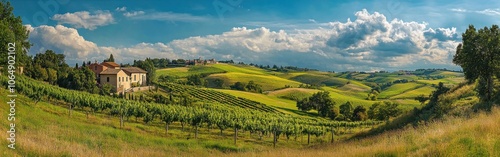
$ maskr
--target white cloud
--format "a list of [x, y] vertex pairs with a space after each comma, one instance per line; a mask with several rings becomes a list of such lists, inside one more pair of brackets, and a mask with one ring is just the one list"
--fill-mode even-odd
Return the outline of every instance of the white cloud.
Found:
[[467, 10], [458, 8], [454, 8], [449, 10], [452, 10], [450, 11], [457, 12], [469, 12]]
[[476, 12], [481, 14], [493, 16], [499, 16], [500, 14], [500, 9], [484, 9], [486, 10], [476, 11]]
[[428, 23], [408, 22], [400, 20], [388, 21], [384, 15], [377, 12], [373, 13], [363, 10], [356, 13], [356, 17], [354, 21], [322, 23], [318, 23], [316, 28], [288, 30], [274, 30], [264, 27], [256, 28], [236, 27], [224, 33], [204, 36], [199, 36], [176, 40], [166, 43], [141, 43], [127, 47], [100, 47], [78, 35], [77, 30], [59, 25], [55, 27], [45, 26], [29, 28], [35, 32], [30, 34], [30, 40], [35, 41], [35, 46], [40, 45], [44, 48], [55, 48], [57, 52], [64, 52], [70, 59], [81, 60], [101, 60], [113, 53], [118, 62], [130, 62], [134, 59], [142, 59], [146, 57], [177, 58], [196, 58], [200, 57], [207, 58], [226, 59], [263, 64], [291, 65], [326, 70], [342, 71], [347, 70], [369, 71], [378, 70], [391, 70], [425, 68], [439, 66], [450, 68], [457, 67], [450, 63], [458, 41], [458, 34], [455, 28], [428, 28]]
[[485, 15], [494, 16], [500, 16], [500, 8], [494, 9], [475, 10], [471, 10], [457, 8], [451, 9], [450, 10], [454, 12], [465, 13], [476, 13]]
[[120, 11], [123, 12], [127, 10], [127, 7], [118, 7], [114, 10], [116, 11]]
[[114, 22], [114, 19], [112, 15], [109, 11], [97, 11], [92, 14], [87, 11], [79, 11], [81, 12], [69, 13], [61, 14], [57, 14], [52, 17], [53, 20], [58, 21], [59, 24], [68, 24], [76, 28], [83, 28], [87, 29], [92, 30], [96, 29], [99, 26], [103, 26], [108, 25]]
[[127, 17], [131, 17], [135, 16], [142, 15], [146, 12], [143, 11], [136, 11], [132, 12], [126, 12], [122, 14]]
[[201, 16], [197, 16], [189, 14], [183, 13], [163, 12], [152, 12], [137, 11], [133, 12], [125, 13], [124, 16], [131, 18], [129, 19], [140, 20], [148, 20], [167, 21], [171, 21], [190, 22], [198, 22], [207, 21], [211, 19], [209, 17]]
[[30, 35], [29, 39], [33, 46], [31, 49], [30, 53], [34, 54], [36, 53], [43, 52], [48, 49], [53, 50], [57, 52], [65, 54], [66, 58], [72, 60], [84, 60], [89, 56], [96, 55], [91, 53], [98, 52], [98, 48], [96, 44], [92, 42], [86, 40], [80, 35], [76, 29], [67, 27], [60, 25], [54, 26], [56, 27], [44, 25], [36, 27], [32, 27], [29, 25], [26, 26], [30, 32], [29, 36]]

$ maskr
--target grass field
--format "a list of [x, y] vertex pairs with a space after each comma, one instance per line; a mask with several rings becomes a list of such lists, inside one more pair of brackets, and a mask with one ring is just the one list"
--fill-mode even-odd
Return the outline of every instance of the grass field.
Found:
[[428, 96], [430, 94], [435, 90], [437, 89], [435, 88], [427, 85], [416, 89], [407, 91], [398, 95], [392, 96], [391, 99], [395, 99], [414, 98], [420, 95]]
[[309, 96], [314, 94], [315, 93], [319, 92], [320, 90], [313, 89], [299, 88], [285, 88], [287, 89], [283, 89], [274, 91], [268, 93], [268, 95], [272, 96], [276, 96], [276, 97], [292, 95], [301, 96]]
[[342, 86], [346, 84], [350, 81], [349, 80], [342, 78], [335, 77], [331, 77], [326, 75], [310, 74], [302, 74], [304, 75], [300, 75], [293, 77], [289, 78], [292, 80], [300, 82], [305, 84], [320, 85], [322, 84], [328, 86]]
[[386, 99], [391, 97], [405, 92], [411, 90], [424, 86], [425, 85], [421, 84], [410, 82], [412, 83], [401, 83], [395, 84], [384, 90], [379, 94], [378, 98], [382, 99]]
[[229, 72], [234, 72], [248, 74], [264, 75], [269, 74], [264, 70], [256, 67], [243, 65], [230, 64], [232, 65], [226, 64], [214, 64], [213, 67]]
[[301, 83], [295, 81], [289, 80], [275, 76], [271, 75], [258, 75], [245, 73], [233, 72], [227, 72], [229, 73], [219, 74], [215, 74], [208, 76], [208, 78], [213, 79], [218, 78], [224, 80], [224, 82], [225, 86], [229, 86], [235, 83], [235, 82], [239, 82], [248, 83], [249, 81], [253, 81], [257, 84], [261, 85], [263, 90], [266, 91], [275, 90], [273, 89], [283, 88], [287, 85], [295, 87], [298, 87]]
[[157, 73], [156, 75], [158, 76], [165, 75], [181, 77], [186, 77], [190, 75], [199, 74], [207, 74], [223, 73], [227, 71], [225, 71], [220, 69], [209, 65], [208, 66], [198, 65], [199, 66], [180, 67], [172, 68], [160, 69], [156, 71]]

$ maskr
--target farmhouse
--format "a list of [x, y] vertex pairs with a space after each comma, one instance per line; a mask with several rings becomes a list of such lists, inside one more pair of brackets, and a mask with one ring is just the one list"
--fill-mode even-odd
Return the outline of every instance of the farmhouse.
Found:
[[123, 92], [133, 87], [146, 85], [146, 76], [147, 72], [141, 68], [135, 67], [121, 67], [117, 63], [113, 62], [107, 62], [99, 63], [95, 62], [95, 63], [89, 65], [89, 67], [96, 75], [97, 79], [97, 83], [101, 85], [108, 84], [114, 86], [116, 91], [119, 93]]

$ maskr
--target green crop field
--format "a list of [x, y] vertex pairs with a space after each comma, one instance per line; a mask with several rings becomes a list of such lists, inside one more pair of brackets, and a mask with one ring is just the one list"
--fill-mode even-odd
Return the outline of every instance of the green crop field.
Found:
[[206, 65], [198, 65], [196, 66], [182, 67], [170, 68], [160, 69], [155, 72], [157, 72], [157, 76], [166, 75], [180, 77], [186, 77], [190, 75], [199, 74], [204, 74], [208, 75], [211, 74], [222, 73], [227, 72], [223, 70], [209, 65], [205, 66]]
[[233, 72], [227, 72], [229, 73], [219, 74], [214, 74], [207, 77], [213, 79], [218, 78], [224, 80], [225, 85], [228, 86], [234, 84], [235, 82], [239, 82], [248, 83], [249, 81], [253, 81], [257, 84], [261, 85], [263, 90], [265, 91], [274, 90], [279, 88], [283, 88], [287, 85], [295, 87], [298, 87], [301, 83], [295, 81], [289, 80], [275, 76], [271, 75], [258, 75], [245, 73]]
[[384, 90], [380, 93], [378, 97], [382, 99], [390, 98], [391, 97], [405, 92], [410, 90], [418, 88], [422, 86], [423, 86], [423, 84], [413, 83], [397, 83], [399, 84], [395, 84]]
[[234, 72], [248, 74], [250, 74], [263, 75], [268, 73], [265, 70], [251, 66], [239, 65], [232, 64], [234, 65], [224, 64], [214, 64], [213, 67], [229, 72]]
[[343, 78], [333, 77], [325, 75], [311, 74], [302, 74], [304, 75], [300, 75], [293, 77], [292, 77], [289, 79], [294, 80], [302, 83], [315, 85], [319, 85], [323, 84], [327, 86], [342, 86], [346, 84], [350, 81], [348, 80]]
[[392, 96], [391, 99], [397, 99], [410, 98], [414, 98], [420, 95], [428, 96], [430, 94], [435, 90], [437, 89], [431, 86], [426, 85], [426, 86], [421, 87], [416, 89], [407, 91], [398, 95]]

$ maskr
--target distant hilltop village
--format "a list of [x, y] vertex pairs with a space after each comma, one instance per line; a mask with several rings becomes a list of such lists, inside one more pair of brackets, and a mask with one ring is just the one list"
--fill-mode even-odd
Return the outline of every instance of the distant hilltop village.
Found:
[[146, 78], [147, 71], [137, 67], [121, 67], [117, 63], [113, 62], [104, 62], [100, 63], [96, 62], [89, 65], [89, 68], [95, 73], [96, 77], [97, 83], [101, 85], [109, 84], [115, 87], [115, 90], [120, 93], [125, 91], [131, 88], [146, 85], [147, 76]]
[[186, 60], [185, 64], [188, 65], [201, 65], [214, 64], [218, 64], [218, 62], [214, 59], [213, 58], [208, 60], [205, 59], [204, 61], [200, 56], [198, 59], [188, 60]]

